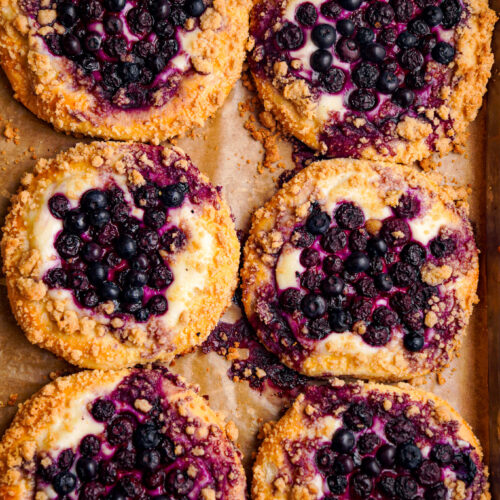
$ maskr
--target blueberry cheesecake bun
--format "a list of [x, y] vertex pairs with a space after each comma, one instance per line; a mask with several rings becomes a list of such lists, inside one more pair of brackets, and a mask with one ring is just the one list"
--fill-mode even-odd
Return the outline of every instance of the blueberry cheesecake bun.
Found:
[[240, 453], [232, 441], [238, 434], [232, 421], [226, 424], [190, 386], [164, 369], [154, 368], [113, 371], [85, 371], [53, 381], [21, 406], [0, 444], [0, 497], [15, 500], [35, 499], [96, 500], [100, 499], [213, 500], [244, 500], [246, 488]]
[[13, 88], [15, 97], [40, 118], [52, 124], [57, 130], [111, 139], [157, 142], [185, 133], [193, 127], [202, 125], [222, 104], [241, 72], [248, 35], [249, 0], [4, 0], [0, 12], [0, 62]]
[[236, 285], [239, 259], [239, 245], [229, 208], [219, 192], [180, 149], [131, 143], [103, 143], [81, 144], [53, 159], [39, 161], [34, 172], [27, 174], [7, 216], [1, 245], [9, 299], [14, 315], [30, 341], [79, 366], [106, 369], [123, 367], [154, 360], [167, 361], [203, 342], [229, 304]]
[[467, 218], [468, 204], [462, 200], [453, 200], [460, 194], [446, 186], [442, 186], [416, 170], [391, 163], [378, 163], [361, 160], [336, 159], [318, 162], [304, 169], [288, 183], [262, 208], [255, 213], [249, 239], [246, 243], [242, 273], [243, 301], [247, 316], [263, 344], [288, 366], [306, 375], [324, 377], [343, 375], [380, 380], [403, 380], [441, 370], [455, 355], [477, 298], [478, 254], [471, 226]]
[[258, 91], [267, 109], [273, 112], [286, 130], [314, 149], [329, 157], [346, 157], [394, 161], [404, 163], [422, 159], [434, 152], [444, 154], [464, 141], [468, 124], [475, 118], [482, 101], [493, 60], [490, 44], [496, 16], [485, 0], [258, 0], [252, 12], [250, 30], [254, 45], [249, 61]]
[[482, 500], [490, 499], [487, 468], [484, 464], [481, 447], [470, 427], [448, 403], [432, 394], [404, 384], [394, 387], [371, 383], [345, 384], [337, 379], [332, 386], [311, 387], [297, 399], [292, 407], [272, 429], [260, 447], [254, 467], [252, 491], [254, 500], [314, 499], [323, 500], [346, 499]]

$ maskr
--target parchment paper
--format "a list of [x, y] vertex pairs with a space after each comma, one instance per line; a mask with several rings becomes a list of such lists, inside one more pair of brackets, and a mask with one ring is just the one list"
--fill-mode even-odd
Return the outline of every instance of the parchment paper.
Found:
[[[257, 165], [262, 159], [262, 145], [251, 138], [243, 126], [246, 117], [239, 116], [238, 103], [249, 97], [249, 92], [238, 82], [223, 107], [204, 128], [196, 131], [193, 137], [178, 140], [178, 145], [185, 149], [200, 169], [209, 175], [213, 183], [221, 185], [235, 215], [237, 228], [247, 230], [252, 212], [276, 191], [275, 179], [281, 171], [257, 173]], [[233, 382], [225, 375], [230, 363], [213, 352], [207, 355], [195, 352], [176, 360], [173, 369], [201, 386], [201, 393], [208, 395], [212, 407], [223, 412], [236, 423], [240, 431], [239, 443], [249, 466], [256, 446], [256, 435], [263, 422], [277, 418], [282, 410], [283, 401], [261, 394], [250, 388], [246, 382]], [[17, 189], [20, 177], [34, 166], [35, 160], [31, 157], [50, 157], [82, 140], [60, 134], [38, 119], [12, 98], [11, 90], [4, 75], [0, 73], [0, 131], [9, 123], [19, 129], [19, 140], [17, 145], [0, 136], [0, 220], [2, 224], [9, 202], [9, 197]], [[438, 385], [435, 376], [429, 378], [425, 387], [446, 398], [467, 419], [482, 442], [488, 457], [487, 333], [485, 324], [484, 300], [476, 307], [460, 355], [444, 373], [445, 385]], [[73, 370], [67, 363], [28, 342], [15, 322], [7, 301], [4, 277], [0, 291], [0, 401], [7, 402], [15, 393], [20, 403], [49, 381], [51, 373], [67, 373]], [[484, 164], [485, 134], [485, 109], [471, 127], [466, 156], [451, 155], [444, 159], [438, 170], [460, 184], [471, 186], [471, 217], [474, 223], [479, 248], [484, 248], [485, 194]], [[15, 405], [0, 407], [0, 432], [7, 427], [15, 412]], [[289, 145], [282, 143], [280, 149], [288, 168], [292, 168]], [[481, 279], [479, 296], [484, 299], [484, 279]]]

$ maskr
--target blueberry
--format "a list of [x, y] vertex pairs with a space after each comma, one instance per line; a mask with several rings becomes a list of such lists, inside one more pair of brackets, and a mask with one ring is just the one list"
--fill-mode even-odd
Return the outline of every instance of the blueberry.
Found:
[[118, 482], [120, 490], [125, 494], [127, 498], [132, 499], [137, 499], [145, 497], [145, 489], [142, 485], [139, 478], [132, 476], [123, 476]]
[[299, 289], [293, 288], [287, 288], [280, 294], [279, 300], [281, 307], [285, 310], [291, 312], [295, 311], [299, 309], [302, 298], [302, 294]]
[[309, 216], [306, 222], [306, 226], [309, 232], [315, 235], [324, 234], [330, 226], [331, 220], [330, 216], [326, 213], [318, 210], [314, 210]]
[[82, 258], [87, 262], [96, 262], [102, 258], [104, 251], [101, 246], [93, 242], [89, 242], [84, 245], [82, 252]]
[[299, 48], [302, 44], [304, 39], [303, 33], [300, 27], [292, 23], [287, 23], [281, 30], [277, 32], [276, 37], [276, 42], [280, 48], [287, 50], [295, 50]]
[[442, 483], [441, 483], [431, 488], [426, 490], [425, 495], [425, 500], [445, 500], [450, 497], [448, 497], [448, 490], [444, 484]]
[[373, 482], [371, 478], [364, 473], [358, 472], [351, 477], [350, 482], [350, 488], [355, 498], [367, 498], [373, 490]]
[[440, 465], [445, 466], [451, 463], [453, 459], [454, 455], [454, 451], [452, 447], [448, 444], [437, 443], [432, 449], [430, 453], [430, 458]]
[[398, 318], [395, 312], [391, 310], [385, 306], [380, 306], [374, 310], [372, 318], [373, 322], [381, 326], [388, 327], [390, 328], [394, 326], [398, 323]]
[[393, 209], [396, 215], [401, 218], [406, 218], [410, 219], [416, 217], [420, 210], [420, 202], [418, 198], [409, 194], [404, 194], [399, 198], [397, 206]]
[[399, 47], [404, 50], [415, 47], [417, 46], [418, 40], [416, 36], [408, 31], [405, 30], [400, 33], [398, 37], [396, 42]]
[[136, 239], [138, 248], [144, 252], [148, 253], [148, 254], [154, 251], [158, 248], [160, 239], [158, 234], [155, 230], [147, 228], [141, 228], [138, 234]]
[[118, 286], [114, 283], [110, 281], [105, 281], [100, 284], [98, 289], [100, 297], [105, 301], [118, 299], [120, 294], [120, 290]]
[[149, 310], [151, 314], [156, 315], [162, 315], [167, 311], [168, 307], [167, 301], [165, 297], [161, 295], [155, 295], [149, 300], [147, 305]]
[[159, 467], [161, 459], [160, 454], [157, 450], [146, 449], [148, 450], [142, 450], [138, 455], [137, 460], [137, 464], [141, 469], [145, 469], [149, 471], [155, 470]]
[[420, 465], [422, 461], [422, 455], [420, 450], [415, 444], [411, 443], [407, 443], [398, 445], [396, 452], [396, 463], [405, 469], [412, 470], [417, 469]]
[[83, 481], [91, 481], [97, 477], [97, 462], [91, 458], [86, 457], [82, 457], [77, 460], [76, 466], [76, 472], [78, 477]]
[[[149, 474], [145, 475], [143, 479], [145, 486], [149, 489], [153, 490], [159, 488], [163, 486], [165, 482], [165, 473], [162, 469]], [[171, 500], [171, 496], [170, 498], [165, 495], [161, 495], [158, 497], [157, 495], [151, 498], [162, 500]]]
[[114, 415], [115, 411], [115, 407], [113, 402], [109, 400], [103, 399], [97, 399], [93, 404], [91, 408], [91, 413], [95, 420], [99, 422], [103, 422], [107, 421]]
[[56, 241], [55, 246], [60, 256], [66, 259], [76, 257], [80, 251], [82, 245], [82, 241], [78, 236], [74, 234], [70, 234], [63, 232], [58, 235]]
[[389, 444], [385, 444], [379, 448], [376, 455], [377, 459], [383, 468], [390, 469], [394, 467], [395, 461], [396, 451], [396, 447]]
[[61, 40], [61, 46], [63, 51], [67, 56], [72, 57], [80, 55], [82, 52], [81, 44], [78, 38], [74, 35], [70, 33], [66, 33]]
[[413, 34], [419, 37], [429, 35], [430, 31], [429, 27], [425, 21], [421, 19], [414, 19], [408, 23], [408, 30]]
[[363, 402], [357, 402], [351, 404], [348, 409], [344, 412], [343, 419], [344, 424], [350, 429], [354, 431], [358, 431], [366, 428], [370, 428], [373, 423], [373, 413], [367, 405]]
[[175, 28], [168, 20], [164, 19], [156, 23], [154, 27], [154, 30], [157, 35], [161, 37], [167, 38], [167, 39], [172, 37], [175, 33]]
[[422, 486], [427, 487], [431, 486], [435, 484], [441, 480], [441, 472], [440, 467], [436, 463], [429, 460], [425, 460], [421, 465], [417, 471], [416, 474], [418, 481]]
[[167, 186], [161, 188], [161, 194], [160, 194], [162, 202], [168, 207], [177, 207], [181, 205], [184, 200], [187, 188], [186, 184], [182, 183], [178, 183]]
[[445, 29], [449, 29], [456, 25], [460, 21], [462, 12], [462, 7], [458, 0], [445, 0], [441, 3], [440, 7], [443, 13], [443, 19], [441, 24]]
[[314, 44], [320, 48], [325, 49], [331, 47], [335, 43], [336, 39], [336, 33], [335, 29], [332, 25], [328, 24], [317, 24], [313, 29], [311, 33], [311, 38]]
[[144, 291], [143, 288], [139, 287], [130, 287], [123, 290], [122, 295], [123, 301], [130, 304], [134, 303], [138, 303], [142, 301], [144, 295]]
[[342, 35], [347, 37], [352, 35], [353, 34], [355, 30], [355, 26], [353, 22], [351, 20], [347, 19], [342, 19], [337, 22], [336, 27], [337, 31]]
[[55, 194], [50, 198], [48, 203], [49, 209], [51, 213], [54, 217], [62, 220], [70, 209], [70, 204], [68, 199], [64, 195], [60, 194]]
[[173, 25], [176, 26], [183, 26], [187, 20], [187, 16], [183, 9], [179, 7], [174, 7], [171, 12], [170, 16], [170, 20]]
[[455, 49], [451, 45], [446, 42], [438, 42], [431, 52], [433, 59], [442, 64], [446, 65], [452, 62], [454, 58], [455, 54]]
[[452, 254], [456, 249], [456, 244], [453, 239], [449, 238], [435, 237], [430, 243], [430, 248], [432, 255], [437, 258], [441, 258], [446, 257]]
[[194, 481], [188, 477], [186, 473], [182, 471], [174, 469], [168, 474], [167, 479], [165, 484], [172, 493], [179, 495], [186, 495], [193, 489], [194, 485]]
[[118, 416], [108, 424], [106, 431], [106, 436], [109, 443], [113, 446], [126, 442], [131, 438], [134, 430], [132, 418], [127, 415]]
[[[354, 68], [352, 77], [355, 84], [359, 87], [365, 89], [374, 88], [377, 82], [380, 73], [377, 67], [373, 64], [367, 62], [363, 62]], [[363, 109], [366, 106], [362, 105]], [[368, 103], [370, 104], [376, 105], [372, 103]]]
[[468, 485], [470, 485], [474, 479], [477, 473], [477, 467], [474, 461], [471, 456], [468, 452], [462, 452], [455, 455], [452, 466], [456, 473], [458, 479], [465, 482]]
[[82, 440], [79, 446], [79, 450], [82, 455], [90, 457], [97, 455], [99, 452], [101, 447], [101, 443], [98, 437], [94, 435], [86, 435]]
[[350, 431], [343, 428], [339, 428], [334, 434], [332, 440], [332, 448], [336, 451], [340, 453], [348, 453], [354, 448], [355, 444], [355, 438], [354, 434]]
[[156, 266], [151, 272], [148, 283], [149, 286], [156, 289], [161, 289], [167, 287], [172, 283], [173, 279], [173, 275], [171, 271], [167, 267], [163, 265]]
[[320, 255], [318, 251], [314, 249], [310, 248], [306, 248], [301, 252], [300, 257], [300, 262], [305, 268], [313, 267], [317, 266], [320, 262]]
[[88, 214], [88, 220], [89, 224], [97, 228], [102, 228], [111, 220], [111, 216], [108, 210], [102, 208], [93, 211]]
[[179, 228], [175, 227], [169, 229], [162, 234], [161, 239], [161, 245], [170, 252], [173, 253], [179, 252], [181, 250], [185, 247], [187, 238], [184, 232]]
[[313, 3], [309, 2], [305, 2], [300, 4], [296, 11], [295, 15], [295, 19], [296, 19], [298, 23], [304, 26], [314, 26], [317, 20], [318, 16], [317, 11]]
[[125, 259], [129, 259], [137, 254], [137, 244], [135, 240], [129, 235], [123, 234], [116, 240], [115, 247], [117, 252], [119, 256]]
[[362, 210], [358, 207], [352, 203], [345, 202], [341, 204], [336, 208], [334, 216], [336, 221], [341, 228], [348, 229], [354, 229], [358, 228], [363, 225], [364, 221], [364, 215]]
[[127, 495], [119, 488], [117, 487], [113, 489], [112, 489], [107, 497], [106, 496], [107, 500], [126, 500], [128, 499]]
[[419, 42], [419, 48], [424, 54], [428, 54], [432, 52], [433, 48], [436, 46], [437, 42], [436, 36], [433, 34], [431, 34], [421, 38]]
[[356, 297], [353, 301], [351, 305], [350, 310], [352, 317], [356, 321], [363, 321], [368, 319], [371, 313], [372, 307], [372, 302], [369, 298], [365, 297]]
[[120, 73], [122, 77], [122, 80], [126, 83], [132, 82], [136, 82], [140, 78], [141, 74], [141, 68], [138, 64], [131, 62], [125, 62], [120, 65]]
[[135, 466], [136, 462], [136, 453], [135, 449], [125, 446], [118, 449], [113, 456], [113, 461], [117, 464], [120, 469], [133, 470]]
[[67, 274], [65, 270], [61, 268], [54, 268], [49, 270], [43, 278], [44, 283], [51, 288], [65, 288], [67, 283]]
[[349, 236], [349, 248], [353, 251], [365, 251], [367, 246], [368, 237], [365, 230], [352, 230]]
[[66, 213], [63, 224], [64, 228], [68, 231], [74, 234], [78, 235], [84, 232], [88, 229], [88, 224], [84, 213], [77, 209], [73, 209]]
[[58, 465], [61, 470], [68, 470], [72, 466], [75, 456], [74, 452], [70, 449], [64, 449], [59, 456], [57, 461]]
[[363, 56], [368, 60], [377, 63], [383, 61], [386, 55], [386, 50], [381, 44], [377, 43], [368, 43], [363, 49]]
[[147, 63], [149, 68], [156, 74], [162, 72], [167, 62], [165, 58], [161, 55], [156, 54], [148, 58]]
[[356, 289], [360, 295], [367, 297], [373, 298], [378, 295], [377, 287], [376, 289], [373, 279], [367, 276], [365, 276], [356, 281], [355, 285]]
[[66, 471], [61, 473], [57, 474], [53, 480], [52, 485], [56, 493], [63, 496], [68, 494], [73, 491], [76, 487], [76, 482], [77, 484], [76, 477], [71, 473]]
[[99, 297], [94, 290], [88, 290], [86, 291], [79, 291], [77, 295], [79, 301], [83, 307], [88, 308], [93, 308], [97, 306], [100, 302]]
[[350, 11], [353, 11], [359, 8], [362, 2], [362, 0], [339, 0], [339, 3], [343, 9]]
[[346, 247], [347, 241], [347, 237], [344, 231], [337, 227], [332, 227], [323, 235], [320, 242], [323, 249], [328, 252], [333, 253], [337, 252], [341, 250]]
[[395, 13], [395, 17], [398, 22], [403, 23], [408, 23], [412, 18], [414, 14], [414, 3], [410, 0], [390, 0]]
[[356, 40], [362, 45], [364, 45], [373, 42], [375, 38], [375, 33], [370, 28], [364, 27], [360, 27], [357, 31], [356, 36]]
[[393, 28], [384, 28], [379, 34], [377, 38], [380, 44], [391, 47], [396, 43], [397, 36], [397, 31]]
[[398, 476], [395, 480], [395, 491], [397, 498], [404, 500], [411, 500], [417, 495], [418, 489], [418, 484], [414, 479], [409, 476], [403, 475], [405, 476]]
[[81, 486], [79, 495], [79, 499], [84, 500], [93, 500], [97, 499], [104, 498], [106, 491], [105, 487], [99, 483], [92, 482], [92, 483], [85, 484]]
[[342, 475], [346, 475], [352, 472], [356, 466], [351, 455], [343, 454], [336, 457], [333, 468], [337, 473]]
[[110, 35], [115, 35], [123, 32], [123, 23], [120, 18], [114, 15], [106, 15], [104, 19], [104, 23], [103, 24], [105, 32]]
[[326, 337], [330, 332], [330, 327], [328, 319], [322, 317], [313, 320], [308, 323], [308, 336], [315, 339], [322, 339]]
[[354, 273], [358, 273], [366, 271], [369, 267], [370, 263], [369, 259], [365, 253], [359, 252], [354, 252], [345, 260], [345, 267], [349, 272]]
[[381, 346], [385, 345], [389, 342], [390, 338], [390, 331], [387, 327], [371, 324], [368, 328], [366, 332], [362, 337], [364, 341], [368, 344], [372, 346]]
[[418, 268], [408, 263], [399, 261], [391, 267], [390, 272], [392, 278], [396, 286], [405, 287], [409, 286], [419, 279], [419, 272]]
[[443, 13], [441, 9], [437, 6], [433, 5], [429, 5], [423, 10], [422, 17], [427, 24], [432, 27], [439, 25], [443, 19]]
[[426, 251], [424, 247], [418, 243], [414, 242], [409, 242], [402, 250], [400, 256], [401, 260], [406, 263], [410, 264], [414, 266], [421, 266], [425, 262], [426, 256]]
[[167, 18], [170, 12], [170, 5], [168, 0], [153, 0], [150, 4], [150, 11], [156, 19], [162, 20]]
[[380, 479], [377, 484], [377, 488], [385, 497], [390, 498], [396, 498], [395, 485], [395, 477], [391, 476], [385, 473]]
[[148, 275], [145, 271], [137, 270], [132, 270], [128, 273], [127, 278], [127, 280], [128, 284], [132, 286], [132, 287], [143, 286], [147, 284], [148, 280]]
[[351, 315], [347, 311], [340, 309], [335, 309], [330, 312], [329, 317], [329, 324], [333, 331], [338, 333], [342, 333], [350, 329], [352, 321]]
[[89, 280], [92, 284], [97, 285], [107, 279], [108, 272], [108, 268], [103, 263], [95, 262], [88, 265], [87, 273]]
[[319, 317], [323, 315], [326, 311], [326, 302], [324, 298], [320, 295], [312, 294], [308, 294], [302, 299], [300, 307], [305, 316], [309, 318], [314, 319]]
[[108, 485], [114, 484], [117, 478], [117, 467], [116, 463], [112, 462], [106, 462], [102, 461], [99, 466], [99, 479], [103, 484]]
[[342, 10], [339, 4], [334, 0], [330, 0], [321, 4], [320, 9], [322, 15], [329, 19], [335, 20], [341, 14]]
[[361, 55], [360, 49], [359, 45], [357, 41], [349, 38], [341, 38], [336, 46], [336, 50], [338, 54], [340, 59], [346, 62], [353, 62], [359, 59]]
[[395, 104], [402, 108], [407, 108], [412, 105], [415, 99], [415, 95], [413, 91], [409, 89], [404, 88], [400, 88], [395, 91], [393, 95], [392, 100]]
[[412, 332], [405, 335], [403, 341], [405, 348], [411, 352], [417, 352], [421, 351], [424, 346], [424, 339], [423, 335], [417, 332]]
[[358, 89], [350, 93], [349, 98], [349, 104], [352, 109], [359, 111], [369, 111], [375, 108], [377, 104], [377, 99], [375, 95], [370, 90], [362, 89]]
[[378, 462], [375, 458], [371, 457], [365, 457], [362, 461], [361, 468], [362, 472], [363, 472], [368, 475], [373, 477], [377, 477], [380, 474], [381, 470], [380, 466]]
[[317, 451], [316, 456], [316, 463], [321, 471], [328, 471], [332, 469], [335, 459], [335, 454], [330, 447], [326, 446], [326, 447], [321, 448]]
[[[148, 183], [135, 191], [134, 196], [134, 200], [136, 205], [140, 208], [151, 208], [157, 206], [159, 199], [158, 199], [160, 194], [158, 188], [154, 184]], [[163, 191], [168, 188], [162, 188]]]
[[64, 2], [57, 6], [57, 15], [58, 22], [67, 28], [73, 26], [77, 19], [78, 15], [76, 6], [71, 3]]
[[310, 60], [310, 64], [312, 69], [320, 73], [324, 73], [328, 71], [332, 64], [333, 58], [332, 54], [328, 50], [318, 49], [311, 54]]
[[383, 256], [387, 251], [387, 245], [385, 241], [381, 238], [379, 237], [372, 237], [368, 242], [367, 247], [370, 254], [370, 255], [374, 255]]
[[161, 439], [161, 435], [156, 427], [152, 424], [146, 423], [138, 426], [134, 433], [134, 442], [138, 448], [146, 450], [152, 449], [157, 447], [160, 443]]
[[134, 7], [127, 12], [127, 20], [129, 25], [134, 32], [139, 34], [143, 34], [152, 30], [154, 22], [152, 15], [148, 11], [138, 7]]
[[104, 0], [104, 5], [106, 9], [114, 12], [118, 12], [122, 10], [125, 6], [126, 2], [126, 0]]
[[382, 2], [378, 1], [369, 5], [365, 12], [365, 19], [375, 28], [380, 28], [389, 24], [394, 20], [395, 14], [394, 10], [389, 3]]
[[331, 493], [335, 495], [340, 495], [344, 493], [347, 488], [348, 482], [346, 476], [334, 474], [327, 477], [327, 481], [328, 487]]
[[344, 282], [339, 277], [335, 276], [329, 276], [322, 280], [321, 285], [321, 289], [323, 293], [327, 296], [331, 296], [338, 295], [342, 294], [344, 287]]
[[79, 6], [83, 16], [89, 20], [94, 19], [99, 19], [102, 15], [104, 11], [102, 4], [99, 0], [89, 0], [85, 2], [82, 2]]
[[340, 273], [343, 269], [343, 263], [341, 258], [335, 255], [330, 255], [325, 257], [322, 264], [322, 267], [326, 274], [331, 275], [331, 274]]
[[410, 48], [401, 52], [399, 59], [402, 67], [411, 71], [415, 71], [420, 69], [424, 63], [424, 58], [422, 54], [418, 49], [414, 48]]

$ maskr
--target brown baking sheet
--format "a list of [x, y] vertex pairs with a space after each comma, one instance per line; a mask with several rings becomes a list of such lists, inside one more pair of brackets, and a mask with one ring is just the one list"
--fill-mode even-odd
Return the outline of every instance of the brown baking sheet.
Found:
[[[235, 216], [238, 229], [247, 230], [251, 213], [276, 191], [275, 180], [282, 170], [257, 169], [263, 158], [263, 146], [252, 138], [243, 125], [248, 115], [241, 116], [237, 105], [251, 95], [239, 82], [221, 110], [204, 128], [196, 131], [192, 137], [177, 141], [191, 156], [200, 169], [209, 175], [213, 182], [222, 186]], [[226, 375], [230, 363], [215, 353], [203, 354], [198, 351], [176, 360], [173, 369], [201, 386], [201, 392], [208, 395], [212, 406], [234, 420], [240, 430], [239, 441], [248, 466], [257, 442], [256, 436], [263, 422], [278, 417], [284, 402], [269, 394], [263, 395], [250, 388], [246, 382], [233, 382]], [[486, 331], [485, 282], [482, 272], [480, 291], [481, 302], [475, 309], [460, 356], [443, 374], [444, 384], [440, 385], [434, 376], [427, 379], [426, 387], [449, 400], [470, 423], [488, 452], [488, 337]], [[17, 127], [18, 144], [9, 141], [0, 134], [0, 219], [2, 223], [9, 203], [9, 196], [17, 189], [20, 177], [34, 165], [34, 157], [52, 156], [59, 151], [75, 144], [78, 139], [57, 133], [26, 110], [14, 100], [4, 75], [0, 73], [0, 132], [7, 127], [7, 136]], [[17, 396], [17, 402], [23, 401], [48, 381], [51, 373], [70, 371], [70, 366], [49, 353], [29, 344], [16, 324], [9, 309], [4, 282], [0, 288], [0, 400], [5, 403]], [[485, 139], [486, 115], [484, 108], [473, 125], [465, 156], [451, 155], [441, 161], [443, 165], [436, 169], [448, 177], [448, 181], [471, 187], [471, 217], [474, 223], [479, 247], [485, 249]], [[15, 405], [7, 404], [0, 409], [0, 431], [4, 430], [15, 413]], [[292, 168], [289, 145], [283, 142], [279, 144], [287, 168]]]

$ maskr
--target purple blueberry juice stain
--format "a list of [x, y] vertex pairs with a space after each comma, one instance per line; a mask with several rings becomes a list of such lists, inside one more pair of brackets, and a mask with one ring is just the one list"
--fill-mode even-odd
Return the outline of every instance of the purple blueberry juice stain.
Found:
[[319, 386], [309, 387], [305, 390], [305, 404], [311, 404], [315, 409], [314, 414], [304, 417], [314, 423], [317, 419], [331, 415], [341, 419], [341, 427], [336, 430], [330, 440], [320, 438], [285, 442], [285, 450], [289, 455], [291, 467], [303, 470], [311, 470], [320, 475], [325, 493], [321, 500], [363, 498], [444, 499], [453, 497], [452, 485], [447, 481], [458, 480], [464, 483], [464, 498], [474, 498], [483, 491], [487, 481], [481, 459], [469, 443], [464, 442], [458, 434], [458, 422], [454, 420], [436, 422], [433, 417], [435, 406], [412, 400], [406, 395], [396, 397], [376, 390], [361, 394], [356, 386], [347, 384], [338, 387]]
[[[194, 165], [186, 159], [175, 156], [174, 160], [185, 161], [185, 169], [174, 167], [175, 161], [168, 165], [162, 164], [160, 148], [139, 146], [140, 151], [146, 154], [152, 165], [142, 168], [141, 172], [146, 181], [144, 185], [131, 189], [133, 206], [126, 200], [125, 193], [116, 185], [110, 182], [101, 189], [91, 189], [82, 194], [77, 207], [72, 207], [68, 199], [61, 193], [54, 194], [48, 201], [48, 207], [53, 217], [61, 220], [61, 230], [56, 236], [54, 245], [61, 260], [59, 265], [47, 271], [43, 279], [49, 288], [70, 289], [78, 307], [93, 310], [108, 317], [126, 319], [132, 317], [139, 322], [145, 322], [152, 316], [162, 316], [169, 308], [164, 294], [175, 278], [165, 259], [186, 247], [187, 236], [182, 230], [168, 221], [168, 211], [178, 209], [187, 199], [194, 206], [206, 202], [218, 206], [217, 189], [200, 182]], [[132, 215], [132, 208], [139, 208], [144, 210], [142, 220]]]
[[[289, 246], [299, 249], [302, 269], [296, 276], [296, 287], [279, 289], [277, 282], [267, 283], [257, 291], [256, 309], [250, 322], [270, 351], [289, 360], [289, 366], [299, 367], [303, 359], [313, 351], [318, 342], [331, 335], [355, 331], [365, 343], [376, 348], [386, 345], [393, 337], [402, 339], [404, 349], [410, 360], [413, 353], [425, 353], [430, 363], [439, 362], [438, 356], [444, 356], [439, 344], [450, 342], [462, 326], [461, 320], [447, 321], [457, 307], [455, 294], [451, 293], [444, 294], [439, 289], [424, 282], [422, 278], [423, 266], [429, 264], [440, 266], [455, 258], [463, 262], [474, 247], [471, 235], [458, 232], [451, 234], [440, 233], [425, 246], [414, 240], [408, 221], [420, 216], [421, 204], [417, 190], [408, 190], [393, 209], [393, 215], [379, 222], [380, 228], [376, 235], [368, 233], [364, 212], [352, 202], [340, 202], [330, 216], [314, 204], [307, 219], [288, 232]], [[433, 326], [426, 326], [426, 315], [432, 311], [436, 320]]]
[[[442, 126], [445, 133], [452, 129], [452, 120], [439, 118], [436, 123], [419, 109], [438, 109], [444, 102], [440, 91], [445, 87], [452, 86], [452, 71], [447, 65], [455, 59], [455, 27], [464, 23], [468, 14], [459, 0], [444, 0], [438, 6], [433, 2], [414, 2], [410, 0], [395, 0], [384, 2], [372, 0], [368, 2], [350, 1], [340, 2], [328, 1], [316, 6], [308, 1], [297, 5], [294, 19], [284, 18], [279, 6], [272, 2], [264, 2], [256, 7], [251, 31], [257, 42], [249, 61], [252, 70], [263, 78], [274, 79], [274, 63], [281, 61], [287, 62], [289, 75], [305, 81], [310, 88], [313, 100], [317, 101], [324, 95], [340, 97], [340, 110], [331, 111], [320, 139], [327, 147], [328, 157], [359, 157], [364, 147], [371, 146], [384, 155], [394, 153], [393, 141], [399, 137], [396, 132], [397, 124], [406, 117], [420, 119], [431, 126], [433, 131], [428, 137], [427, 141], [432, 150], [438, 137], [437, 127]], [[291, 62], [295, 58], [300, 56], [295, 51], [304, 49], [311, 42], [315, 48], [309, 61], [303, 61], [301, 68]], [[282, 26], [275, 33], [274, 26]]]
[[[90, 417], [106, 426], [102, 434], [85, 436], [74, 449], [66, 449], [50, 459], [39, 457], [35, 477], [37, 491], [53, 486], [58, 498], [91, 500], [103, 498], [194, 500], [200, 498], [202, 489], [210, 488], [228, 498], [232, 487], [241, 479], [241, 472], [233, 465], [239, 454], [232, 446], [223, 443], [226, 439], [221, 430], [213, 427], [206, 433], [196, 431], [204, 424], [188, 415], [181, 415], [176, 406], [164, 401], [164, 382], [182, 389], [186, 388], [183, 382], [163, 368], [155, 368], [147, 370], [137, 370], [123, 380], [112, 393], [93, 401], [89, 406]], [[142, 412], [137, 409], [137, 401], [141, 402]]]
[[[181, 38], [185, 21], [189, 18], [194, 19], [193, 28], [199, 27], [199, 18], [210, 4], [199, 0], [189, 0], [180, 4], [169, 0], [160, 0], [153, 2], [142, 0], [115, 1], [97, 0], [71, 2], [59, 0], [56, 7], [57, 16], [55, 23], [62, 27], [64, 32], [54, 31], [42, 37], [48, 51], [56, 57], [64, 57], [73, 63], [72, 75], [76, 83], [85, 87], [92, 92], [105, 110], [147, 109], [152, 106], [162, 106], [177, 93], [179, 84], [185, 73], [193, 72], [189, 61], [183, 69], [175, 65], [173, 61], [178, 57], [188, 60], [189, 56], [182, 46]], [[27, 15], [36, 19], [40, 8], [39, 1], [25, 1], [23, 6]]]

